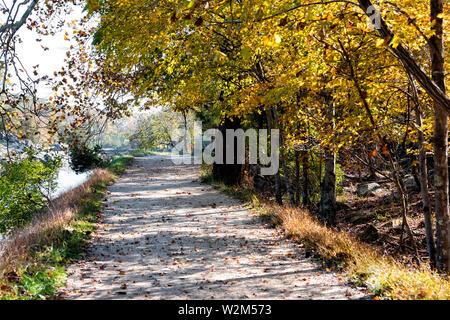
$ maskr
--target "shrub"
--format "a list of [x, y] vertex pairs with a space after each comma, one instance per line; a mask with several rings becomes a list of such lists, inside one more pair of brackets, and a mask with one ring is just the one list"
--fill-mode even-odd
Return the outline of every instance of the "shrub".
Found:
[[86, 145], [75, 145], [70, 148], [70, 155], [71, 163], [70, 163], [72, 170], [79, 173], [82, 172], [97, 168], [104, 167], [108, 164], [104, 153], [101, 147], [97, 145], [92, 148]]
[[54, 182], [60, 163], [60, 159], [48, 159], [45, 163], [35, 157], [35, 152], [31, 150], [26, 150], [25, 157], [13, 159], [13, 161], [0, 163], [0, 233], [7, 233], [30, 222], [32, 215], [47, 205], [48, 196], [56, 187]]

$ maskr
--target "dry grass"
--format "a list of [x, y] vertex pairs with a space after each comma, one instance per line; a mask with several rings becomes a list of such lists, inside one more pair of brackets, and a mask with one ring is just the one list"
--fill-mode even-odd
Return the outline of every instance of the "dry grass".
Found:
[[346, 232], [326, 227], [314, 216], [308, 211], [297, 207], [281, 206], [275, 204], [273, 200], [267, 199], [259, 195], [248, 186], [230, 187], [212, 179], [210, 167], [204, 166], [201, 171], [201, 178], [203, 182], [211, 184], [216, 188], [232, 196], [249, 202], [260, 215], [274, 224], [282, 228], [287, 236], [302, 242], [305, 246], [315, 252], [330, 268], [342, 270], [348, 275], [349, 280], [359, 285], [366, 285], [371, 292], [376, 295], [377, 300], [380, 297], [401, 300], [450, 300], [450, 280], [448, 276], [438, 274], [426, 265], [421, 266], [407, 265], [395, 260], [392, 256], [384, 254], [367, 244], [361, 242]]
[[407, 266], [395, 261], [392, 257], [383, 255], [368, 245], [360, 242], [352, 237], [347, 233], [328, 228], [321, 223], [307, 211], [299, 208], [277, 206], [269, 202], [263, 203], [254, 200], [254, 205], [262, 214], [273, 222], [282, 226], [288, 236], [295, 238], [301, 241], [332, 266], [341, 268], [346, 272], [351, 280], [367, 285], [370, 291], [378, 296], [383, 296], [387, 298], [404, 300], [429, 299], [450, 300], [450, 283], [448, 277], [440, 275], [425, 266], [419, 267]]
[[78, 211], [81, 200], [92, 192], [92, 188], [103, 183], [111, 183], [114, 179], [114, 175], [108, 169], [98, 169], [90, 178], [90, 179], [80, 186], [72, 190], [67, 192], [57, 199], [52, 202], [48, 210], [35, 217], [30, 226], [13, 234], [3, 245], [0, 252], [0, 278], [6, 273], [16, 269], [18, 263], [27, 259], [31, 247], [41, 244], [50, 244], [54, 240], [58, 233], [66, 227], [74, 218]]

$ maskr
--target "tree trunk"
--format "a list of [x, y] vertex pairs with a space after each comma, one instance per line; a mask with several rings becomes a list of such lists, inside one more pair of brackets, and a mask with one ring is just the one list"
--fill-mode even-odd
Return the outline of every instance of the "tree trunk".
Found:
[[295, 197], [295, 204], [297, 207], [300, 203], [301, 184], [300, 181], [300, 156], [301, 156], [299, 151], [295, 151], [295, 164], [296, 180], [295, 184], [296, 188]]
[[304, 207], [307, 208], [310, 206], [309, 187], [309, 155], [307, 151], [304, 151], [302, 155], [302, 176], [303, 174], [302, 181], [302, 202]]
[[188, 131], [187, 117], [186, 110], [183, 110], [182, 112], [184, 128], [185, 132], [184, 145], [185, 149], [184, 150], [186, 151], [190, 151], [190, 146], [188, 146], [188, 141], [187, 137], [190, 133]]
[[295, 202], [293, 191], [289, 183], [287, 167], [285, 158], [284, 153], [284, 145], [285, 147], [284, 140], [283, 129], [280, 123], [278, 115], [278, 111], [276, 109], [272, 108], [273, 113], [275, 122], [277, 126], [277, 127], [280, 131], [281, 150], [280, 151], [280, 159], [283, 169], [284, 175], [284, 179], [286, 189], [289, 196], [290, 202], [294, 206]]
[[424, 222], [426, 234], [427, 247], [431, 266], [436, 268], [436, 250], [434, 237], [432, 223], [432, 213], [431, 200], [428, 185], [428, 176], [427, 161], [425, 145], [426, 142], [424, 134], [421, 128], [423, 124], [423, 112], [420, 103], [416, 86], [411, 76], [407, 73], [411, 89], [416, 121], [418, 129], [419, 157], [418, 161], [419, 163], [419, 182], [422, 199], [422, 203], [424, 214]]
[[[321, 215], [323, 220], [326, 224], [333, 225], [335, 224], [336, 208], [336, 158], [334, 150], [330, 147], [325, 147], [324, 158], [324, 177], [321, 184], [321, 194], [319, 206], [319, 212]], [[327, 111], [327, 116], [326, 123], [330, 128], [334, 129], [335, 125], [334, 123], [335, 115], [335, 106], [330, 93], [324, 93], [325, 104], [328, 110]]]
[[[419, 263], [417, 246], [411, 229], [407, 220], [408, 210], [408, 204], [407, 193], [405, 192], [403, 179], [401, 178], [401, 174], [396, 165], [396, 163], [393, 158], [391, 150], [387, 150], [388, 152], [387, 156], [392, 170], [392, 179], [396, 186], [401, 197], [402, 211], [403, 218], [402, 231], [400, 239], [400, 243], [402, 246], [403, 238], [403, 232], [405, 228], [413, 246], [417, 260]], [[353, 81], [357, 90], [365, 110], [375, 133], [378, 139], [384, 146], [388, 146], [386, 139], [378, 131], [378, 125], [373, 115], [369, 104], [366, 98], [365, 89], [360, 86], [356, 73], [349, 55], [340, 41], [339, 42], [341, 48], [345, 55], [346, 60], [350, 69], [351, 74], [351, 78]]]
[[324, 177], [322, 182], [321, 191], [321, 196], [319, 210], [325, 223], [332, 225], [334, 225], [335, 223], [336, 195], [336, 172], [335, 174], [336, 160], [335, 153], [331, 150], [327, 150], [325, 153], [325, 170]]
[[[283, 204], [281, 188], [281, 181], [279, 171], [275, 174], [274, 189], [276, 201], [279, 205]], [[273, 127], [273, 123], [272, 110], [270, 109], [266, 111], [267, 120], [268, 130], [270, 133]]]
[[[437, 240], [437, 268], [443, 271], [450, 271], [450, 242], [449, 231], [450, 226], [449, 222], [448, 167], [448, 118], [445, 103], [434, 100], [435, 118], [435, 134], [434, 138], [435, 158], [435, 186], [436, 190], [435, 195], [436, 228]], [[430, 39], [430, 52], [432, 60], [432, 76], [433, 80], [444, 94], [446, 90], [445, 77], [443, 32], [443, 19], [437, 17], [443, 13], [443, 8], [444, 0], [430, 0], [432, 28], [436, 33]]]
[[232, 141], [227, 141], [227, 137], [226, 132], [227, 129], [233, 129], [235, 130], [240, 128], [240, 121], [237, 119], [231, 119], [227, 118], [219, 129], [222, 133], [224, 141], [224, 146], [223, 153], [224, 159], [226, 159], [227, 153], [227, 145], [233, 143], [235, 148], [234, 155], [235, 159], [233, 164], [213, 164], [213, 175], [214, 179], [222, 182], [227, 185], [235, 185], [239, 184], [242, 170], [242, 165], [237, 163], [237, 157], [236, 144]]

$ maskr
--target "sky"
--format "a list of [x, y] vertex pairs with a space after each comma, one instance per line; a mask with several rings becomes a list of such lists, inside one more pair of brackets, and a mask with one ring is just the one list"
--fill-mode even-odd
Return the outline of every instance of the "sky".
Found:
[[[38, 35], [33, 31], [26, 28], [25, 26], [20, 29], [18, 33], [24, 43], [16, 44], [16, 52], [27, 70], [33, 70], [32, 67], [39, 64], [39, 76], [47, 75], [52, 79], [54, 71], [59, 71], [64, 65], [64, 60], [66, 57], [66, 52], [69, 51], [71, 45], [76, 45], [75, 41], [70, 39], [73, 31], [71, 24], [72, 20], [76, 22], [80, 20], [84, 14], [82, 11], [83, 7], [80, 5], [73, 6], [70, 13], [61, 17], [66, 21], [63, 27], [56, 29], [57, 33], [53, 36], [40, 36], [41, 42], [35, 41]], [[38, 97], [45, 99], [52, 95], [50, 86], [41, 83], [38, 88]], [[69, 41], [64, 40], [65, 31], [69, 32]], [[42, 45], [49, 48], [46, 52], [41, 46]]]
[[[71, 5], [71, 9], [69, 13], [59, 17], [65, 21], [64, 26], [60, 28], [52, 28], [56, 33], [52, 36], [40, 36], [35, 31], [27, 29], [25, 25], [20, 29], [18, 33], [23, 42], [16, 44], [16, 52], [29, 73], [33, 72], [33, 66], [39, 65], [38, 73], [40, 77], [46, 75], [51, 79], [54, 78], [54, 72], [60, 70], [65, 64], [64, 60], [67, 59], [66, 52], [70, 50], [71, 45], [76, 46], [78, 45], [76, 41], [72, 39], [74, 27], [78, 26], [80, 21], [86, 13], [83, 9], [84, 5], [80, 4], [78, 5]], [[41, 82], [37, 88], [37, 96], [41, 99], [47, 99], [53, 95], [51, 86]], [[65, 40], [65, 33], [67, 32], [69, 36], [69, 40]], [[156, 105], [152, 112], [160, 110]], [[41, 46], [49, 47], [49, 50], [44, 50]], [[37, 38], [43, 39], [40, 42], [36, 41]], [[14, 84], [14, 78], [10, 81]]]

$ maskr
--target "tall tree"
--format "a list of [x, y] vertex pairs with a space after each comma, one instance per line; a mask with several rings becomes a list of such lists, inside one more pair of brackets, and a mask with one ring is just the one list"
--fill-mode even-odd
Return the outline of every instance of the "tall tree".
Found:
[[[435, 204], [437, 227], [437, 264], [439, 269], [450, 271], [450, 228], [449, 205], [448, 159], [448, 106], [443, 102], [435, 99], [434, 103], [435, 115], [435, 133], [434, 137], [435, 169], [436, 206]], [[444, 0], [431, 0], [430, 5], [431, 23], [434, 33], [430, 40], [430, 51], [432, 63], [431, 67], [432, 79], [444, 95], [446, 91], [445, 74], [445, 64], [444, 35], [443, 30]]]

